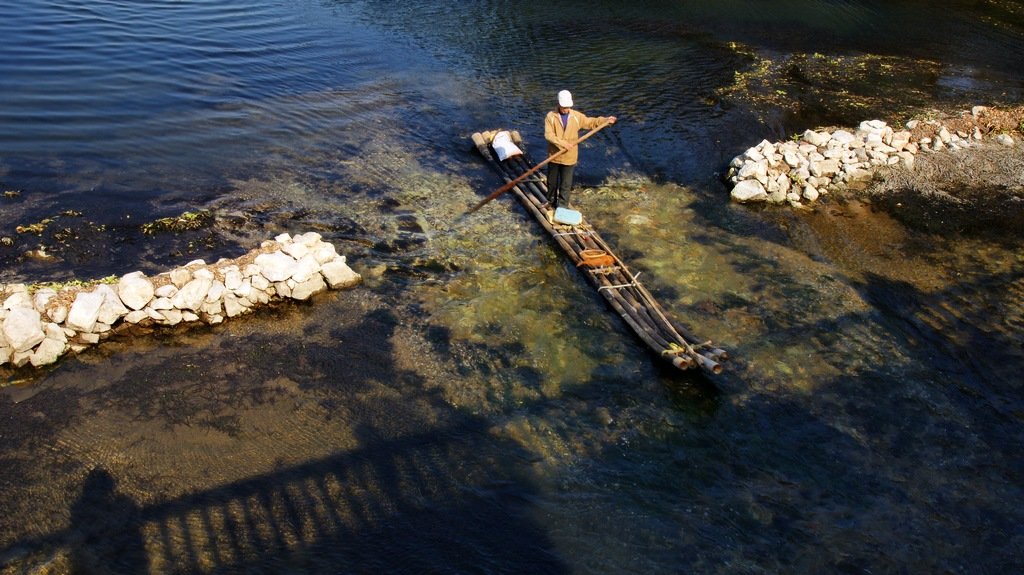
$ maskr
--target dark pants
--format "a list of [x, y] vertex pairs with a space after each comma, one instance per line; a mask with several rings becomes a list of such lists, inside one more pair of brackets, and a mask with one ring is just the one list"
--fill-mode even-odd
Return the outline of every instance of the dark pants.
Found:
[[549, 163], [547, 173], [548, 202], [551, 204], [552, 208], [556, 208], [561, 204], [565, 207], [569, 207], [571, 189], [575, 165], [564, 165], [553, 163]]

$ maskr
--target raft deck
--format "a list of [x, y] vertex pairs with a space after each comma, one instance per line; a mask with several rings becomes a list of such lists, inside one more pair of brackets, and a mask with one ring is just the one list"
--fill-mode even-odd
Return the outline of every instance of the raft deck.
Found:
[[[683, 371], [699, 366], [706, 373], [719, 374], [728, 355], [726, 351], [713, 346], [710, 341], [702, 341], [675, 320], [670, 319], [650, 293], [638, 279], [640, 273], [633, 274], [584, 217], [577, 225], [550, 223], [547, 216], [547, 190], [545, 178], [537, 171], [516, 184], [509, 190], [552, 238], [587, 280], [646, 345], [660, 357]], [[490, 144], [499, 130], [473, 133], [472, 139], [478, 151], [499, 173], [508, 185], [535, 167], [524, 154], [516, 155], [501, 161]], [[512, 140], [522, 148], [522, 142], [517, 132], [512, 131]]]

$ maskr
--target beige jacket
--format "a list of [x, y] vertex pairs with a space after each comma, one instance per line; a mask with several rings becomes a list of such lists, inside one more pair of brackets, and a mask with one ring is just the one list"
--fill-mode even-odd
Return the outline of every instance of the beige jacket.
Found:
[[[607, 121], [607, 117], [589, 117], [574, 109], [570, 109], [567, 126], [563, 129], [560, 115], [556, 109], [547, 113], [545, 120], [545, 138], [548, 143], [548, 157], [576, 143], [579, 138], [579, 130], [590, 130]], [[573, 146], [570, 150], [550, 162], [565, 165], [575, 165], [578, 161], [578, 147]]]

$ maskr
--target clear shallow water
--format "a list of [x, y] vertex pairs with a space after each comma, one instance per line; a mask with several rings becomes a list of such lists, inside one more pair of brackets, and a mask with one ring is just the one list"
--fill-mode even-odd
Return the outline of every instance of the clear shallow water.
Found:
[[[957, 572], [1016, 571], [1022, 531], [1020, 366], [1022, 265], [1019, 241], [942, 237], [916, 232], [862, 204], [838, 205], [806, 215], [729, 205], [714, 172], [751, 143], [849, 117], [856, 107], [729, 97], [756, 56], [780, 62], [792, 54], [896, 56], [933, 73], [887, 79], [894, 89], [914, 89], [922, 107], [1013, 101], [1021, 94], [1022, 10], [1017, 3], [951, 3], [940, 12], [921, 2], [569, 3], [555, 15], [545, 3], [325, 2], [28, 3], [0, 8], [0, 185], [21, 195], [0, 199], [0, 233], [16, 241], [3, 252], [2, 282], [92, 277], [237, 254], [282, 231], [318, 230], [345, 252], [366, 279], [364, 287], [205, 330], [107, 344], [5, 391], [1, 411], [0, 563], [6, 570], [202, 572]], [[579, 203], [673, 315], [734, 352], [728, 373], [714, 381], [667, 372], [605, 309], [508, 198], [465, 221], [454, 216], [501, 182], [469, 151], [468, 134], [498, 125], [519, 128], [536, 158], [544, 152], [538, 125], [554, 91], [572, 88], [582, 109], [623, 119], [584, 150]], [[13, 231], [70, 208], [83, 214], [57, 220], [80, 236], [53, 261], [26, 260], [17, 254], [57, 237]], [[218, 225], [195, 236], [142, 235], [139, 223], [197, 208], [215, 212]], [[811, 82], [798, 93], [833, 93], [833, 86]], [[837, 88], [874, 93], [877, 86], [852, 84]]]

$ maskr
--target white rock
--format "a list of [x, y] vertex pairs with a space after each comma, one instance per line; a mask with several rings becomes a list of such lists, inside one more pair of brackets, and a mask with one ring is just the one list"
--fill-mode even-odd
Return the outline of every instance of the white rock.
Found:
[[894, 133], [889, 145], [898, 151], [903, 150], [906, 145], [910, 142], [911, 134], [907, 130]]
[[745, 164], [738, 173], [738, 177], [742, 180], [752, 178], [766, 177], [768, 167], [766, 162], [762, 160], [758, 162], [750, 162]]
[[17, 367], [23, 366], [29, 362], [33, 352], [30, 348], [30, 350], [22, 351], [21, 352], [15, 351], [12, 353], [9, 360], [11, 364]]
[[271, 285], [269, 280], [259, 274], [251, 277], [251, 284], [252, 288], [259, 290], [267, 290]]
[[101, 292], [94, 291], [92, 292], [78, 292], [66, 319], [67, 326], [79, 332], [91, 332], [96, 324], [102, 306], [105, 300], [105, 295]]
[[243, 271], [243, 277], [249, 277], [256, 276], [260, 274], [260, 267], [255, 264], [247, 264]]
[[67, 347], [66, 342], [45, 338], [31, 355], [30, 360], [31, 364], [36, 367], [53, 363], [63, 354]]
[[232, 291], [236, 289], [241, 285], [243, 278], [241, 272], [237, 270], [229, 270], [225, 272], [224, 284], [225, 288]]
[[972, 138], [979, 141], [983, 139], [983, 137], [981, 131], [979, 127], [975, 127], [973, 131]]
[[938, 137], [944, 144], [948, 144], [951, 140], [951, 135], [947, 128], [944, 126], [938, 131]]
[[192, 312], [188, 311], [182, 311], [182, 320], [186, 322], [194, 322], [200, 320], [199, 316]]
[[29, 350], [40, 343], [45, 339], [39, 312], [32, 308], [17, 307], [8, 311], [7, 317], [3, 320], [2, 331], [7, 344], [15, 354]]
[[95, 292], [103, 294], [104, 300], [97, 317], [98, 322], [112, 325], [129, 312], [130, 310], [125, 306], [112, 286], [105, 284], [101, 284], [96, 287]]
[[47, 323], [44, 324], [44, 333], [47, 338], [62, 342], [67, 342], [67, 335], [62, 327], [54, 323]]
[[845, 130], [840, 129], [831, 134], [831, 140], [845, 146], [855, 140], [856, 138], [853, 134]]
[[297, 265], [290, 279], [294, 280], [298, 284], [306, 281], [315, 275], [319, 275], [320, 265], [312, 254], [308, 253], [297, 262]]
[[43, 312], [51, 299], [57, 295], [56, 291], [50, 288], [42, 288], [35, 292], [32, 298], [34, 307], [39, 311]]
[[46, 311], [46, 315], [52, 322], [60, 324], [65, 322], [69, 311], [68, 307], [64, 305], [56, 305]]
[[219, 315], [223, 313], [223, 308], [220, 300], [213, 302], [209, 302], [205, 303], [200, 311], [210, 316], [215, 315]]
[[158, 297], [149, 304], [146, 309], [150, 309], [160, 311], [175, 308], [170, 298], [162, 297]]
[[171, 298], [178, 293], [178, 287], [172, 284], [165, 284], [155, 290], [154, 295], [159, 298]]
[[780, 174], [775, 181], [777, 185], [777, 189], [784, 193], [788, 193], [791, 186], [791, 181], [788, 174]]
[[809, 129], [804, 132], [802, 137], [804, 141], [816, 147], [825, 146], [831, 138], [831, 134], [826, 131], [822, 132], [818, 132]]
[[971, 114], [976, 118], [982, 115], [986, 112], [988, 108], [984, 106], [974, 106], [971, 110]]
[[205, 301], [208, 293], [212, 286], [213, 282], [211, 273], [210, 277], [196, 277], [183, 286], [171, 300], [173, 306], [179, 310], [198, 310]]
[[274, 252], [259, 255], [254, 261], [260, 268], [260, 273], [268, 280], [272, 282], [281, 282], [291, 277], [295, 271], [298, 264], [295, 259], [282, 252]]
[[300, 243], [311, 249], [315, 246], [321, 243], [322, 236], [319, 233], [311, 231], [294, 237], [292, 241]]
[[177, 309], [171, 309], [167, 310], [164, 310], [160, 312], [164, 319], [166, 324], [172, 326], [179, 324], [182, 320], [182, 311]]
[[[333, 289], [351, 286], [361, 282], [361, 276], [353, 271], [345, 262], [336, 259], [322, 266], [321, 271], [328, 285]], [[767, 196], [762, 188], [761, 193], [765, 194], [765, 200]]]
[[327, 243], [321, 243], [312, 248], [312, 252], [317, 261], [322, 264], [332, 260], [339, 256], [337, 253], [333, 244]]
[[310, 250], [307, 246], [301, 243], [297, 243], [293, 242], [282, 247], [281, 251], [289, 255], [295, 259], [298, 260], [308, 254]]
[[808, 184], [804, 187], [802, 197], [812, 202], [817, 200], [819, 196], [819, 192], [815, 187]]
[[124, 322], [132, 324], [137, 324], [149, 318], [149, 314], [143, 310], [137, 310], [129, 312], [124, 318]]
[[838, 160], [834, 159], [829, 159], [810, 163], [810, 173], [816, 177], [829, 177], [836, 174], [840, 171], [840, 164]]
[[225, 284], [217, 280], [214, 279], [204, 301], [210, 303], [218, 301], [222, 298], [227, 288], [226, 288]]
[[141, 310], [151, 301], [155, 294], [155, 290], [151, 281], [144, 276], [140, 275], [136, 272], [122, 277], [117, 285], [117, 293], [121, 301], [131, 310]]
[[227, 293], [224, 298], [224, 307], [227, 317], [234, 317], [245, 312], [248, 309], [238, 301], [240, 300], [233, 294]]
[[786, 164], [794, 168], [800, 165], [800, 161], [799, 157], [796, 153], [792, 152], [786, 152], [783, 157]]
[[253, 290], [251, 282], [247, 280], [239, 284], [237, 288], [232, 291], [236, 296], [245, 298], [249, 296]]
[[84, 342], [90, 344], [96, 344], [100, 341], [100, 337], [98, 333], [85, 332], [86, 333], [80, 333], [78, 337]]
[[3, 303], [3, 309], [10, 310], [16, 308], [34, 308], [33, 298], [26, 292], [16, 292], [5, 299]]
[[[260, 305], [269, 303], [271, 297], [268, 291], [260, 290], [253, 288], [252, 292], [246, 299], [255, 303], [262, 304]], [[268, 287], [267, 290], [273, 289]]]
[[292, 241], [290, 234], [286, 233], [282, 233], [275, 237], [274, 240], [282, 244], [286, 244]]
[[170, 271], [169, 274], [171, 281], [175, 287], [180, 288], [192, 279], [192, 273], [189, 269], [182, 267]]
[[325, 290], [327, 286], [324, 281], [323, 276], [319, 273], [316, 274], [305, 281], [297, 284], [292, 291], [291, 297], [297, 300], [305, 300], [314, 294]]
[[0, 345], [0, 365], [2, 365], [9, 362], [13, 351], [10, 347], [4, 345]]
[[[732, 190], [731, 195], [732, 199], [741, 203], [748, 202], [755, 202], [767, 200], [768, 195], [763, 185], [759, 182], [755, 180], [747, 180], [739, 182]], [[328, 278], [328, 282], [333, 289], [334, 285], [331, 282], [330, 276], [327, 275], [327, 269], [330, 263], [324, 265], [321, 271]]]
[[197, 278], [202, 279], [214, 280], [215, 276], [211, 270], [207, 268], [202, 268], [194, 271], [193, 274], [193, 279]]
[[1011, 147], [1015, 145], [1015, 141], [1010, 135], [1006, 134], [1000, 134], [995, 137], [995, 141], [1000, 144], [1004, 146]]

